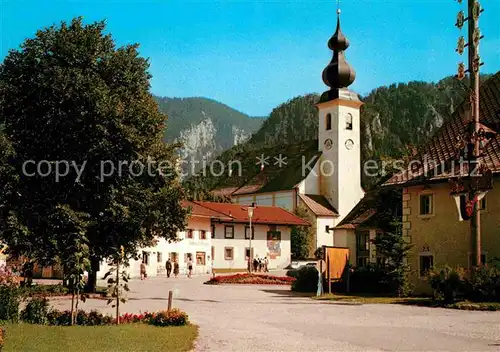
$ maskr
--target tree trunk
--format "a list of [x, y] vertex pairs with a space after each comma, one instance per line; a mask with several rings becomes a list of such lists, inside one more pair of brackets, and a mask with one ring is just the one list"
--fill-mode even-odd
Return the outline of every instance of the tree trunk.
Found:
[[74, 325], [75, 317], [74, 319], [74, 314], [75, 294], [73, 289], [72, 293], [71, 306], [71, 325]]
[[96, 292], [97, 280], [97, 273], [99, 270], [99, 260], [92, 257], [91, 262], [91, 270], [88, 275], [88, 279], [85, 288], [85, 292], [88, 293], [94, 293]]
[[116, 284], [116, 324], [119, 325], [120, 323], [120, 315], [119, 311], [120, 297], [120, 288], [119, 284], [120, 274], [120, 262], [118, 259], [117, 263], [116, 278], [115, 286]]

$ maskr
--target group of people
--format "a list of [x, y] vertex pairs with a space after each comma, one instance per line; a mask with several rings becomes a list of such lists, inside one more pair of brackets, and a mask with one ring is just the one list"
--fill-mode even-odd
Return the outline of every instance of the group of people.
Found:
[[[177, 278], [179, 274], [179, 265], [177, 259], [175, 259], [173, 263], [170, 259], [168, 259], [165, 266], [168, 279], [172, 273], [172, 269], [173, 271], [173, 275]], [[140, 266], [140, 276], [141, 280], [147, 279], [146, 263], [143, 261]], [[192, 273], [193, 265], [191, 259], [188, 262], [188, 277], [192, 277]]]
[[250, 267], [252, 264], [253, 271], [256, 272], [269, 272], [268, 267], [269, 263], [269, 259], [267, 257], [261, 258], [255, 257], [252, 262], [250, 258], [248, 260], [248, 268], [247, 266], [248, 271], [250, 271]]

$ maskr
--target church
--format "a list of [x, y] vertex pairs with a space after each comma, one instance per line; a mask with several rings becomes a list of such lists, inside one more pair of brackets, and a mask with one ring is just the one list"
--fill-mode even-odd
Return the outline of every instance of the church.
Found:
[[347, 88], [355, 81], [355, 70], [346, 62], [345, 53], [349, 46], [349, 41], [342, 32], [340, 24], [340, 11], [337, 12], [337, 29], [328, 42], [328, 47], [333, 53], [332, 59], [322, 72], [322, 80], [329, 89], [322, 94], [317, 104], [319, 119], [318, 139], [280, 147], [266, 148], [246, 154], [235, 155], [244, 167], [239, 174], [234, 173], [213, 191], [215, 195], [229, 197], [236, 203], [243, 205], [265, 205], [278, 206], [294, 212], [300, 207], [306, 211], [314, 229], [315, 235], [311, 249], [311, 257], [316, 249], [324, 245], [350, 248], [351, 260], [355, 262], [356, 244], [356, 236], [353, 231], [335, 228], [363, 198], [365, 193], [361, 184], [360, 108], [363, 104], [357, 94]]

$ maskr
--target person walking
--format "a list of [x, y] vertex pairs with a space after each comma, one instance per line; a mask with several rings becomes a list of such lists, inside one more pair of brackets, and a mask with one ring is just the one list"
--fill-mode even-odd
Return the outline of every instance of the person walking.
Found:
[[191, 278], [192, 276], [193, 264], [191, 259], [189, 259], [187, 264], [188, 268], [188, 278]]
[[144, 262], [144, 260], [140, 265], [140, 274], [141, 280], [142, 280], [146, 279], [147, 275], [146, 270], [146, 266]]
[[166, 266], [167, 277], [169, 278], [172, 271], [172, 264], [169, 258], [166, 263], [166, 264], [165, 268]]
[[177, 259], [175, 259], [173, 267], [173, 272], [175, 277], [177, 278], [179, 273], [179, 265]]
[[265, 272], [269, 272], [268, 266], [269, 264], [269, 260], [266, 256], [264, 259], [264, 270]]
[[254, 272], [257, 272], [258, 268], [258, 260], [256, 256], [253, 261]]

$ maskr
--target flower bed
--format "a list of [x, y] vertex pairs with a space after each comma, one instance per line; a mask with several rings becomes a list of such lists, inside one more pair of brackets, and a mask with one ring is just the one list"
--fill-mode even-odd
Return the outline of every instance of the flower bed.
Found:
[[[180, 326], [189, 325], [189, 320], [187, 314], [177, 309], [173, 309], [169, 311], [151, 312], [146, 312], [138, 314], [125, 313], [120, 316], [120, 324], [144, 323], [145, 324], [164, 327], [169, 326]], [[93, 310], [88, 313], [82, 310], [79, 310], [76, 319], [76, 325], [87, 326], [94, 326], [111, 325], [116, 324], [116, 319], [111, 316], [103, 314], [95, 310]], [[71, 315], [70, 311], [65, 311], [51, 310], [47, 315], [47, 325], [64, 326], [69, 326], [71, 321]]]
[[245, 284], [268, 285], [291, 285], [296, 279], [292, 277], [281, 277], [269, 275], [249, 274], [235, 274], [237, 275], [218, 276], [211, 279], [204, 284], [211, 284], [215, 285], [220, 284]]

